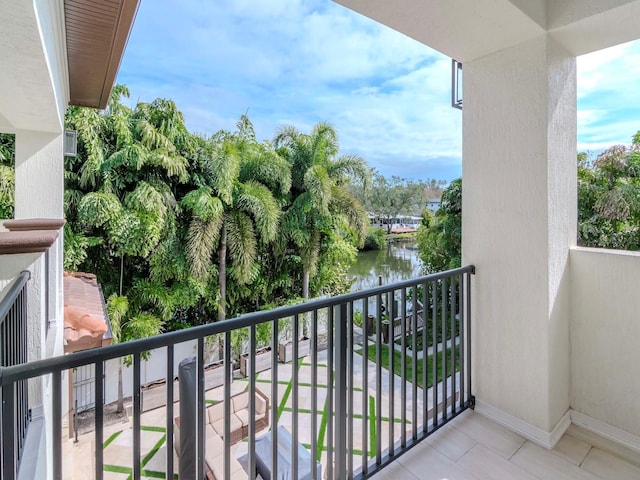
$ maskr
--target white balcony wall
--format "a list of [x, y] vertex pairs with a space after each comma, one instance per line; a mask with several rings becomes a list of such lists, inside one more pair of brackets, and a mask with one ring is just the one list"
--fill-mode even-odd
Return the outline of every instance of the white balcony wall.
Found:
[[[599, 249], [573, 248], [570, 255], [572, 294], [571, 340], [571, 408], [576, 411], [636, 437], [627, 439], [627, 445], [637, 450], [640, 446], [640, 407], [638, 396], [640, 389], [640, 376], [637, 369], [640, 364], [640, 295], [638, 291], [640, 284], [640, 252], [630, 252]], [[616, 441], [625, 442], [625, 435], [618, 431]], [[607, 435], [606, 428], [597, 432]]]

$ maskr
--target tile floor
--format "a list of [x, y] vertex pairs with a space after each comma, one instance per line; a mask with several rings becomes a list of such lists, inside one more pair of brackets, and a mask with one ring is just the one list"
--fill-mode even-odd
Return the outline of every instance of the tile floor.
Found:
[[[469, 410], [404, 455], [372, 478], [376, 480], [392, 479], [417, 480], [569, 480], [577, 479], [590, 480], [640, 480], [640, 468], [613, 454], [584, 442], [567, 432], [552, 451], [542, 448], [481, 415]], [[637, 461], [640, 465], [640, 454]]]

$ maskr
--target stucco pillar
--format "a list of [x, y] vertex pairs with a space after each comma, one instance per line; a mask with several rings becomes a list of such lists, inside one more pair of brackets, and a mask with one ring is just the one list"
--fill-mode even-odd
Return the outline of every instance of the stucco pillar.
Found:
[[[63, 180], [64, 165], [62, 132], [57, 133], [17, 130], [15, 138], [16, 143], [15, 156], [16, 185], [15, 198], [15, 219], [40, 218], [63, 218], [64, 185]], [[32, 278], [29, 283], [29, 350], [30, 360], [62, 353], [62, 263], [62, 231], [47, 255], [41, 254], [30, 264], [23, 265], [20, 269], [29, 269], [32, 273]], [[52, 321], [52, 330], [47, 339], [47, 324]], [[34, 394], [33, 399], [40, 397]], [[50, 266], [47, 270], [47, 260]]]
[[559, 432], [568, 426], [569, 392], [570, 385], [568, 255], [576, 240], [576, 59], [546, 34], [532, 40], [464, 64], [463, 157], [463, 262], [476, 264], [477, 272], [473, 282], [473, 383], [478, 409], [542, 444], [554, 444]]
[[63, 176], [64, 167], [63, 148], [63, 133], [53, 133], [17, 130], [15, 139], [16, 143], [15, 160], [16, 172], [15, 219], [44, 217], [42, 218], [62, 218], [63, 214], [64, 189]]

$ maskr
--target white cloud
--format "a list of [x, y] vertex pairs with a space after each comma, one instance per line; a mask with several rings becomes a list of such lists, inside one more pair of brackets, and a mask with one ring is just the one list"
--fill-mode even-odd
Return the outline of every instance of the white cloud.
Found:
[[293, 0], [214, 2], [199, 0], [181, 2], [179, 10], [172, 2], [156, 0], [141, 5], [118, 80], [129, 85], [134, 97], [149, 101], [157, 96], [174, 99], [184, 114], [188, 127], [194, 131], [210, 133], [222, 128], [232, 128], [238, 116], [248, 110], [259, 138], [270, 138], [278, 127], [288, 122], [307, 132], [317, 121], [329, 121], [335, 125], [340, 135], [343, 153], [359, 153], [386, 175], [402, 171], [405, 176], [453, 179], [460, 174], [461, 114], [449, 106], [450, 66], [448, 59], [417, 42], [333, 3], [319, 0]]
[[629, 144], [633, 135], [640, 129], [640, 42], [636, 41], [610, 48], [580, 57], [577, 62], [578, 85], [578, 149], [597, 152], [616, 144]]

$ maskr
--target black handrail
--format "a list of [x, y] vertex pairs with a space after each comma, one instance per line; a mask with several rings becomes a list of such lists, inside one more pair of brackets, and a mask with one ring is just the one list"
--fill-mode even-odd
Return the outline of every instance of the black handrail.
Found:
[[418, 284], [430, 283], [456, 275], [475, 274], [475, 267], [471, 265], [450, 270], [360, 291], [327, 298], [321, 298], [294, 305], [281, 307], [270, 310], [253, 312], [220, 322], [192, 327], [182, 330], [170, 332], [151, 337], [108, 346], [95, 350], [87, 350], [10, 367], [0, 369], [0, 386], [25, 378], [31, 378], [92, 363], [98, 360], [107, 360], [147, 351], [187, 341], [219, 334], [275, 320], [356, 301], [388, 293]]
[[[224, 334], [223, 383], [225, 429], [217, 432], [224, 440], [224, 479], [231, 473], [231, 442], [248, 435], [248, 456], [250, 469], [263, 467], [269, 462], [272, 475], [277, 477], [277, 470], [291, 467], [292, 477], [297, 478], [299, 468], [310, 469], [311, 477], [319, 480], [321, 472], [318, 452], [326, 452], [326, 478], [367, 478], [394, 460], [472, 405], [470, 360], [471, 356], [470, 318], [471, 275], [476, 272], [473, 265], [338, 296], [243, 315], [236, 318], [142, 339], [18, 365], [0, 367], [0, 383], [4, 405], [2, 423], [2, 473], [9, 479], [15, 478], [19, 459], [14, 446], [19, 433], [18, 391], [32, 378], [51, 375], [51, 417], [54, 440], [62, 436], [62, 371], [90, 364], [95, 365], [97, 379], [95, 387], [94, 445], [97, 445], [94, 478], [103, 479], [103, 426], [105, 393], [101, 379], [108, 360], [130, 356], [133, 370], [132, 400], [133, 406], [133, 478], [139, 478], [141, 473], [142, 356], [144, 352], [166, 348], [166, 477], [173, 478], [173, 420], [174, 346], [189, 341], [197, 341], [196, 424], [180, 426], [181, 430], [194, 432], [197, 439], [196, 466], [199, 473], [205, 468], [204, 426], [208, 418], [205, 407], [204, 339], [210, 336]], [[231, 332], [242, 329], [248, 330], [249, 354], [249, 396], [256, 388], [256, 325], [270, 323], [271, 412], [270, 458], [264, 457], [264, 449], [258, 454], [255, 428], [251, 424], [246, 432], [231, 428]], [[298, 378], [299, 358], [305, 356], [297, 342], [300, 321], [311, 322], [310, 348], [312, 431], [317, 429], [319, 371], [326, 371], [325, 433], [311, 436], [310, 462], [297, 458], [297, 449], [292, 448], [290, 463], [281, 464], [276, 450], [279, 435], [291, 434], [293, 444], [300, 443], [297, 423], [302, 410], [297, 400], [300, 388], [309, 388]], [[279, 432], [281, 395], [278, 388], [278, 358], [280, 326], [291, 321], [293, 337], [291, 364], [291, 381], [286, 396], [291, 395], [291, 432]], [[381, 335], [385, 322], [391, 330], [396, 320], [392, 304], [399, 298], [400, 346], [396, 345], [395, 329], [383, 340]], [[53, 440], [53, 478], [62, 477], [61, 441]], [[361, 309], [362, 329], [357, 331], [362, 340], [362, 354], [356, 358], [354, 305]], [[354, 421], [361, 418], [363, 433], [362, 451], [356, 455], [354, 447]], [[321, 345], [318, 318], [319, 312], [326, 313], [326, 343]], [[247, 405], [247, 418], [255, 419], [257, 402], [252, 398]], [[362, 396], [361, 412], [354, 410], [354, 395]], [[381, 435], [383, 417], [389, 419], [388, 435]], [[318, 353], [327, 349], [325, 366], [319, 364]], [[362, 386], [356, 381], [356, 367], [363, 371]], [[388, 319], [383, 314], [383, 297], [388, 307]], [[396, 394], [400, 399], [401, 408], [394, 410]], [[376, 349], [375, 360], [369, 360], [370, 349]], [[382, 360], [382, 351], [388, 349], [388, 362]], [[369, 308], [375, 302], [375, 315], [369, 315]], [[368, 427], [378, 433], [367, 437]], [[383, 396], [389, 396], [383, 409]], [[422, 368], [422, 379], [418, 375], [418, 368]], [[370, 395], [374, 404], [369, 408]], [[411, 334], [411, 346], [406, 340]]]

